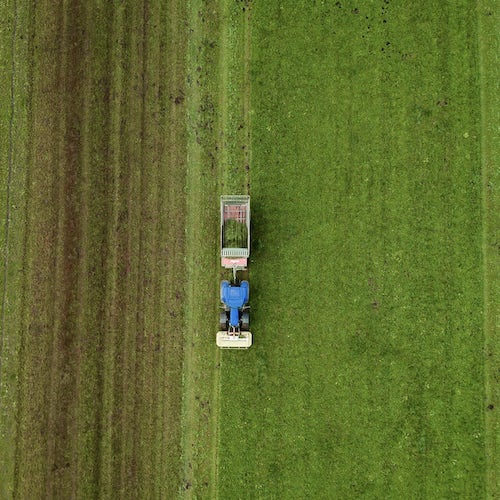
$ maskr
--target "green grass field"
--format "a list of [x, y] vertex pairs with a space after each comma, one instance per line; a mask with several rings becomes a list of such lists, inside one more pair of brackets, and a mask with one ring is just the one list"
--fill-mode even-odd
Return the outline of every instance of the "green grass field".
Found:
[[[0, 498], [359, 498], [498, 498], [500, 494], [499, 284], [500, 280], [499, 111], [499, 14], [492, 0], [436, 2], [284, 0], [42, 1], [8, 0], [0, 5], [0, 159], [1, 281], [0, 402]], [[251, 322], [254, 344], [248, 352], [218, 351], [215, 346], [220, 279], [229, 277], [219, 266], [219, 194], [248, 193], [252, 197]]]
[[251, 271], [254, 348], [246, 354], [224, 352], [221, 361], [219, 487], [220, 498], [332, 498], [436, 498], [496, 496], [498, 468], [491, 472], [493, 444], [484, 427], [492, 394], [485, 393], [485, 337], [495, 332], [484, 329], [484, 290], [492, 264], [483, 255], [483, 188], [481, 137], [489, 131], [482, 129], [481, 84], [477, 43], [486, 33], [478, 32], [478, 18], [489, 14], [468, 1], [445, 6], [431, 1], [403, 6], [381, 1], [362, 6], [351, 2], [307, 2], [255, 3], [252, 12], [252, 163], [250, 180], [253, 206], [253, 254]]

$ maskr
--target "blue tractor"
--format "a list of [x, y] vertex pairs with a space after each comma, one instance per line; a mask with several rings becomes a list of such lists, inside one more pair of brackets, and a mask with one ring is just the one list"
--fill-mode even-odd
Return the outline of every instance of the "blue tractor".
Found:
[[220, 314], [220, 329], [234, 335], [238, 335], [243, 331], [248, 331], [249, 327], [249, 314], [248, 310], [249, 292], [249, 283], [245, 279], [238, 284], [231, 285], [229, 281], [225, 280], [221, 282], [220, 296], [221, 301], [224, 305], [224, 310]]
[[245, 280], [238, 281], [237, 272], [246, 272], [250, 250], [250, 197], [246, 195], [226, 195], [221, 197], [221, 265], [226, 269], [231, 269], [233, 273], [233, 279], [231, 283], [227, 280], [221, 281], [220, 294], [223, 310], [220, 314], [220, 326], [217, 336], [217, 346], [221, 348], [249, 348], [252, 344], [252, 335], [249, 330], [249, 282]]

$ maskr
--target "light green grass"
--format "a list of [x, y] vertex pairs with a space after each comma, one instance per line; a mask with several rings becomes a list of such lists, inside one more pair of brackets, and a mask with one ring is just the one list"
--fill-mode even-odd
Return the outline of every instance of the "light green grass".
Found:
[[253, 348], [246, 353], [222, 353], [219, 476], [219, 498], [338, 498], [484, 497], [486, 472], [484, 419], [483, 300], [481, 201], [480, 115], [476, 18], [475, 6], [465, 1], [445, 6], [431, 1], [403, 6], [381, 1], [366, 5], [300, 2], [260, 3], [253, 6], [252, 111], [252, 154], [251, 179], [253, 238], [251, 271]]
[[28, 61], [28, 21], [30, 17], [30, 6], [25, 2], [7, 1], [1, 3], [0, 10], [1, 23], [0, 32], [0, 127], [0, 172], [2, 181], [0, 187], [0, 246], [1, 250], [0, 279], [1, 310], [0, 329], [0, 492], [0, 498], [11, 498], [14, 486], [16, 420], [18, 408], [17, 404], [18, 356], [20, 340], [19, 334], [21, 317], [24, 228], [25, 230], [25, 181], [27, 153], [25, 145], [29, 127], [27, 115], [29, 78]]
[[249, 159], [249, 140], [247, 70], [245, 62], [246, 18], [243, 9], [246, 2], [212, 1], [207, 2], [193, 1], [189, 4], [188, 80], [187, 93], [188, 166], [186, 190], [187, 209], [186, 242], [187, 251], [185, 356], [184, 369], [183, 459], [184, 467], [181, 495], [190, 498], [216, 498], [218, 485], [219, 439], [221, 429], [219, 419], [219, 396], [222, 355], [215, 345], [218, 315], [220, 278], [231, 278], [231, 273], [220, 269], [219, 228], [219, 194], [246, 194]]
[[207, 2], [191, 1], [187, 10], [190, 33], [187, 48], [186, 122], [187, 138], [186, 209], [186, 233], [185, 324], [184, 337], [182, 453], [183, 470], [182, 484], [179, 490], [185, 498], [198, 497], [214, 497], [216, 485], [216, 447], [218, 407], [218, 353], [214, 347], [215, 331], [207, 314], [216, 313], [218, 292], [218, 211], [213, 209], [217, 199], [220, 183], [219, 155], [223, 155], [220, 134], [222, 119], [217, 107], [219, 72], [220, 48], [217, 44], [219, 34], [221, 10], [215, 1]]

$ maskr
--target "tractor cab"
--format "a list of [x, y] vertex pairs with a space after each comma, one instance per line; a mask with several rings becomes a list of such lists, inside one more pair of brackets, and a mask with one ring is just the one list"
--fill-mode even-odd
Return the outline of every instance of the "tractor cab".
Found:
[[251, 344], [251, 333], [248, 331], [249, 327], [249, 316], [247, 303], [249, 299], [249, 285], [248, 281], [244, 280], [237, 284], [231, 284], [228, 280], [221, 281], [220, 297], [224, 309], [220, 314], [220, 330], [217, 335], [217, 346], [224, 348], [248, 348]]

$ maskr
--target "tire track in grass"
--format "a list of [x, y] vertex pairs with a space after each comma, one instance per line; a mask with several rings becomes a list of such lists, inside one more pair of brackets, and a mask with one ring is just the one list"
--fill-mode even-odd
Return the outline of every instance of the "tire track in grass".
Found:
[[[157, 458], [155, 475], [156, 483], [153, 491], [155, 496], [160, 498], [166, 494], [162, 484], [165, 480], [167, 469], [166, 462], [163, 458], [166, 450], [166, 442], [164, 425], [166, 414], [167, 399], [165, 394], [168, 381], [167, 362], [165, 353], [166, 349], [165, 333], [163, 333], [163, 325], [166, 328], [167, 286], [166, 280], [167, 266], [159, 264], [158, 268], [160, 285], [156, 305], [158, 317], [159, 338], [157, 345], [160, 353], [159, 372], [158, 376], [164, 382], [164, 387], [162, 383], [158, 384], [158, 401], [156, 419], [157, 424], [155, 433], [158, 437], [156, 449]], [[168, 143], [165, 115], [168, 108], [168, 100], [166, 96], [168, 87], [168, 81], [165, 71], [165, 61], [169, 46], [170, 19], [167, 14], [172, 11], [172, 6], [175, 6], [175, 2], [169, 2], [165, 8], [165, 12], [160, 12], [159, 24], [165, 31], [160, 31], [160, 35], [164, 41], [160, 45], [160, 54], [157, 62], [159, 71], [159, 84], [158, 95], [160, 108], [158, 120], [158, 129], [160, 134], [165, 134], [165, 145], [160, 146], [160, 168], [167, 160], [162, 157], [167, 154], [164, 149]], [[161, 174], [158, 180], [158, 192], [166, 194], [158, 199], [157, 211], [161, 214], [167, 212], [164, 200], [167, 196], [167, 187]], [[158, 226], [158, 234], [163, 235], [167, 232], [164, 222], [164, 218], [160, 216]], [[167, 248], [163, 239], [157, 252], [163, 257], [167, 257]], [[175, 74], [177, 67], [173, 64], [170, 72]], [[175, 129], [172, 125], [171, 130]], [[175, 494], [175, 490], [171, 493]]]
[[[228, 32], [227, 20], [228, 16], [228, 3], [224, 0], [220, 8], [219, 44], [218, 59], [218, 84], [219, 94], [218, 98], [219, 116], [217, 127], [217, 140], [219, 144], [218, 171], [219, 182], [223, 192], [225, 184], [224, 173], [228, 166], [228, 148], [226, 130], [228, 123], [228, 73], [229, 73], [227, 52]], [[223, 356], [218, 348], [214, 346], [214, 366], [219, 367], [213, 372], [212, 395], [212, 403], [214, 410], [211, 415], [210, 424], [212, 429], [211, 444], [210, 491], [209, 495], [212, 499], [217, 497], [218, 486], [219, 464], [220, 419], [221, 373]]]
[[122, 301], [121, 308], [124, 319], [124, 323], [121, 338], [121, 345], [120, 358], [121, 370], [117, 371], [117, 389], [120, 393], [121, 408], [117, 410], [116, 421], [120, 423], [117, 432], [117, 440], [120, 444], [117, 452], [119, 456], [119, 476], [116, 487], [121, 497], [125, 493], [130, 478], [130, 474], [128, 466], [132, 460], [131, 439], [129, 432], [133, 394], [130, 389], [133, 385], [135, 374], [132, 369], [134, 363], [135, 347], [132, 337], [134, 334], [134, 315], [132, 309], [137, 300], [134, 293], [136, 277], [133, 247], [133, 210], [136, 204], [136, 197], [134, 188], [137, 184], [135, 177], [136, 173], [133, 166], [137, 159], [132, 146], [138, 133], [133, 126], [135, 113], [133, 109], [134, 88], [136, 80], [136, 61], [132, 56], [136, 42], [136, 33], [128, 23], [129, 19], [134, 19], [137, 15], [136, 9], [128, 3], [126, 10], [125, 17], [127, 21], [125, 59], [124, 74], [132, 75], [125, 85], [124, 114], [124, 120], [122, 124], [123, 155], [122, 159], [123, 171], [121, 186], [121, 194], [122, 204], [120, 218], [123, 222], [120, 232], [120, 254], [124, 260], [121, 274], [122, 294]]
[[483, 305], [484, 311], [485, 401], [485, 420], [486, 492], [487, 498], [498, 498], [500, 491], [500, 465], [498, 459], [498, 452], [500, 448], [500, 421], [498, 414], [500, 407], [500, 392], [498, 385], [500, 331], [498, 321], [498, 309], [500, 301], [499, 285], [500, 279], [499, 246], [500, 204], [498, 189], [500, 178], [498, 163], [499, 142], [497, 130], [500, 125], [498, 98], [500, 94], [498, 75], [498, 57], [500, 41], [498, 34], [499, 14], [493, 2], [489, 0], [479, 0], [477, 4], [479, 72], [481, 113], [481, 151], [482, 173], [483, 251], [484, 292]]
[[[193, 239], [192, 228], [192, 200], [191, 196], [186, 196], [186, 309], [186, 323], [183, 368], [182, 437], [182, 446], [183, 472], [181, 490], [186, 490], [185, 497], [190, 499], [191, 495], [190, 489], [193, 479], [194, 440], [196, 432], [192, 423], [194, 408], [194, 382], [192, 378], [194, 371], [194, 341], [189, 326], [193, 322], [192, 305], [192, 288], [190, 284], [192, 274], [191, 265], [192, 256], [190, 251]], [[196, 1], [188, 3], [188, 16], [190, 36], [187, 53], [187, 115], [186, 119], [187, 125], [187, 159], [186, 192], [197, 193], [193, 186], [196, 181], [196, 176], [192, 171], [192, 165], [198, 164], [200, 159], [199, 149], [195, 145], [196, 138], [192, 136], [197, 132], [193, 130], [196, 117], [197, 108], [200, 104], [200, 97], [192, 80], [196, 77], [193, 71], [197, 61], [194, 48], [200, 40], [199, 25], [197, 18]]]
[[149, 442], [142, 442], [142, 454], [148, 458], [149, 475], [148, 494], [161, 497], [157, 486], [162, 483], [159, 474], [159, 466], [161, 462], [161, 448], [162, 434], [159, 420], [162, 402], [161, 391], [163, 380], [161, 347], [162, 339], [162, 316], [161, 311], [164, 306], [161, 302], [164, 269], [162, 265], [161, 238], [161, 227], [162, 213], [160, 209], [161, 177], [161, 149], [163, 132], [160, 127], [161, 97], [161, 4], [150, 3], [147, 24], [148, 40], [147, 55], [147, 72], [149, 84], [147, 85], [146, 104], [147, 113], [145, 134], [146, 138], [145, 147], [147, 154], [145, 158], [146, 165], [150, 163], [153, 170], [149, 189], [152, 194], [149, 204], [152, 238], [150, 249], [150, 259], [151, 287], [145, 287], [149, 305], [146, 314], [148, 329], [147, 348], [151, 362], [146, 364], [146, 385], [149, 390], [148, 396]]

